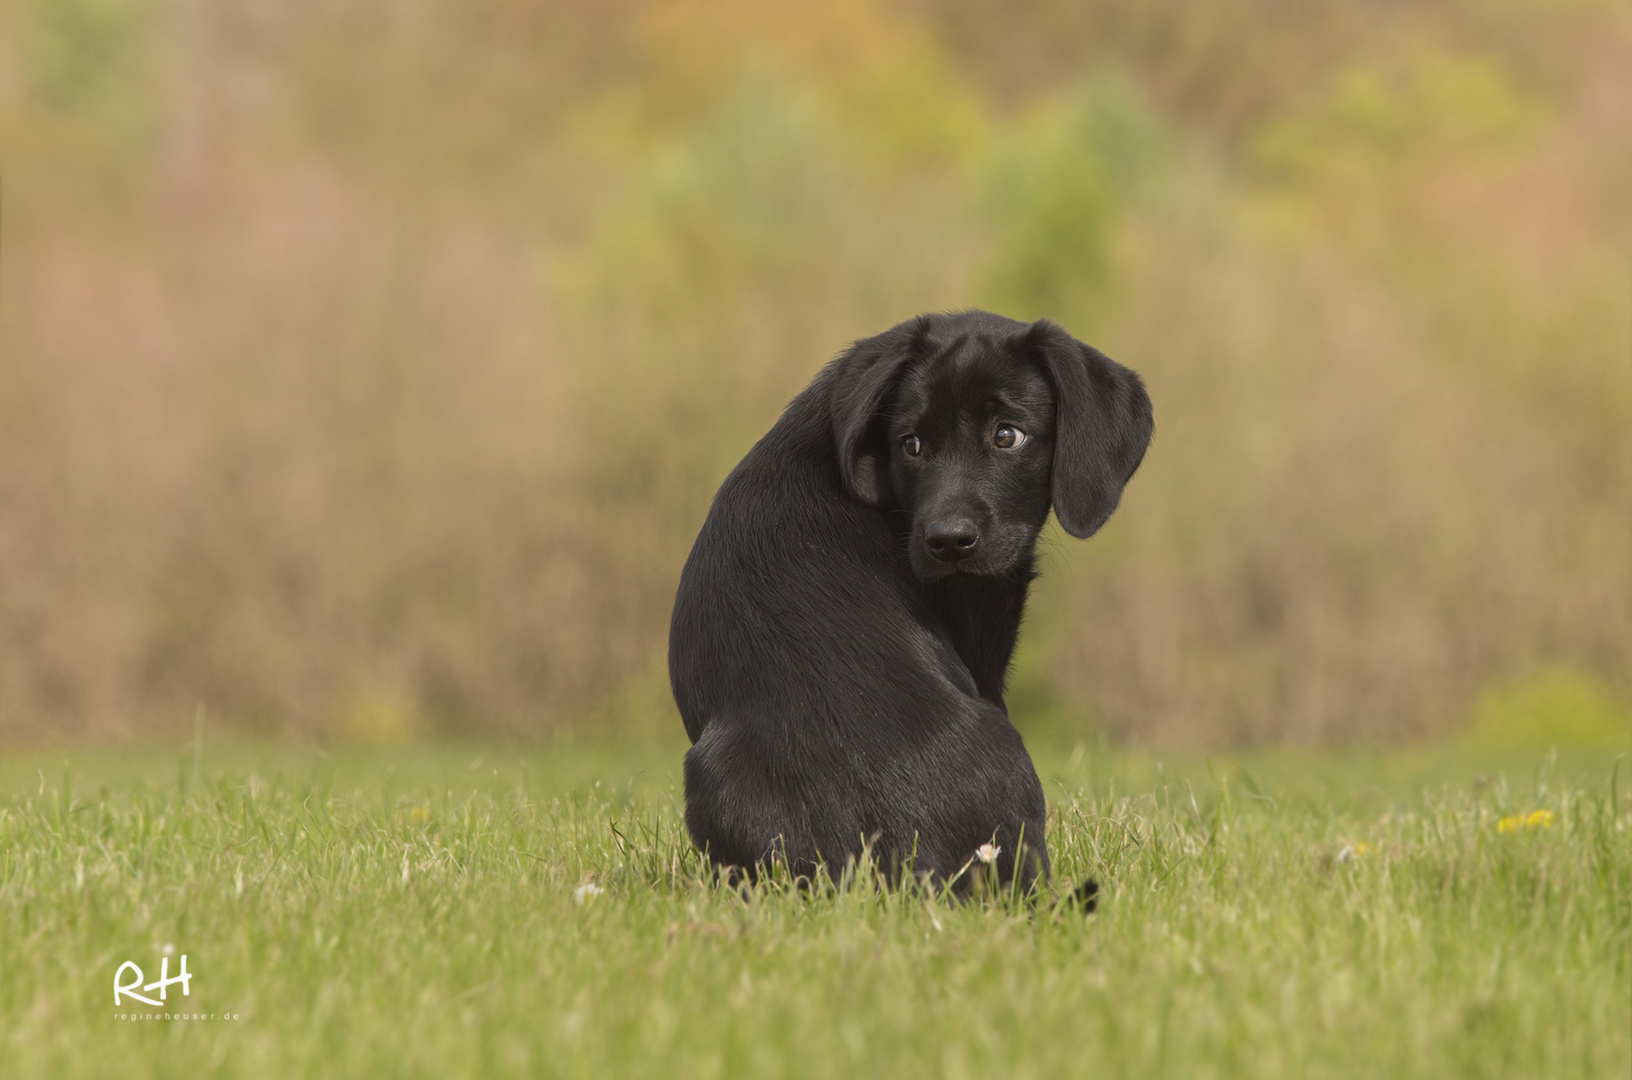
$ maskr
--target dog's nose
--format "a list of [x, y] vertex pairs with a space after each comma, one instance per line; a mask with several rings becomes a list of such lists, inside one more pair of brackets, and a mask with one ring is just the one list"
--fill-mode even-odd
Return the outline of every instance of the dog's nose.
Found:
[[978, 546], [980, 535], [975, 523], [968, 519], [954, 519], [934, 522], [925, 526], [925, 541], [932, 555], [939, 561], [955, 562], [972, 554]]

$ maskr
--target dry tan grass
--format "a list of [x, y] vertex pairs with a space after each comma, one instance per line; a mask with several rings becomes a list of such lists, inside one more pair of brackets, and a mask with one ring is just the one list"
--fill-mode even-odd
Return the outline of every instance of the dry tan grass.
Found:
[[[1089, 546], [1057, 542], [1016, 679], [1024, 700], [1127, 739], [1196, 745], [1416, 740], [1455, 729], [1482, 688], [1560, 668], [1624, 699], [1632, 637], [1632, 301], [1628, 20], [1611, 6], [1551, 13], [1448, 2], [1388, 13], [1343, 3], [1292, 18], [1261, 2], [1143, 5], [830, 4], [754, 20], [729, 5], [430, 4], [110, 6], [133, 17], [63, 30], [67, 0], [0, 15], [0, 141], [7, 163], [0, 284], [0, 741], [159, 739], [190, 729], [197, 705], [231, 731], [280, 737], [376, 741], [467, 735], [532, 738], [565, 728], [675, 734], [661, 665], [672, 586], [713, 488], [791, 394], [844, 342], [919, 310], [1035, 294], [1003, 270], [1044, 180], [1005, 195], [1004, 160], [1088, 162], [1103, 266], [1049, 271], [1055, 316], [1148, 375], [1159, 437], [1114, 523]], [[1116, 153], [1069, 147], [1076, 101], [1112, 111], [1131, 94], [1155, 149], [1139, 176], [1118, 179]], [[58, 59], [100, 50], [123, 60], [95, 78]], [[1381, 86], [1371, 115], [1351, 101], [1359, 84]]]

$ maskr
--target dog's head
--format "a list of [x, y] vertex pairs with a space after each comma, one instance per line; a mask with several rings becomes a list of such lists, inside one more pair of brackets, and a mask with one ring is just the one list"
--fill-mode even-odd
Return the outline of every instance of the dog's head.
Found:
[[836, 361], [830, 372], [829, 406], [840, 468], [849, 492], [865, 503], [909, 515], [908, 545], [912, 569], [921, 580], [936, 581], [959, 573], [992, 576], [1011, 573], [1031, 551], [1051, 504], [1063, 528], [1078, 538], [1093, 534], [1115, 510], [1123, 487], [1140, 463], [1153, 431], [1151, 404], [1139, 377], [1044, 319], [1029, 325], [977, 310], [953, 315], [925, 315], [857, 343]]

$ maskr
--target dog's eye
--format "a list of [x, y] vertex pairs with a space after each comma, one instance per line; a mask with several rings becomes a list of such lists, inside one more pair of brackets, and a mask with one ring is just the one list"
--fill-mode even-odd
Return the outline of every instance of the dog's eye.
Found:
[[922, 446], [921, 441], [917, 435], [905, 435], [901, 440], [901, 445], [904, 453], [911, 457], [916, 457], [920, 455], [922, 451]]
[[1001, 424], [996, 429], [994, 436], [994, 443], [998, 448], [1011, 449], [1023, 445], [1027, 438], [1024, 432], [1010, 424]]

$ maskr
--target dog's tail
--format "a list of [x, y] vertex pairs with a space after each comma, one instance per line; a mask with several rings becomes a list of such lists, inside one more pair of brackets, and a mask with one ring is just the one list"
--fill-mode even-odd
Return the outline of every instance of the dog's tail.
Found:
[[1092, 878], [1086, 878], [1072, 893], [1072, 898], [1078, 908], [1086, 914], [1092, 914], [1097, 908], [1100, 889], [1098, 882]]

